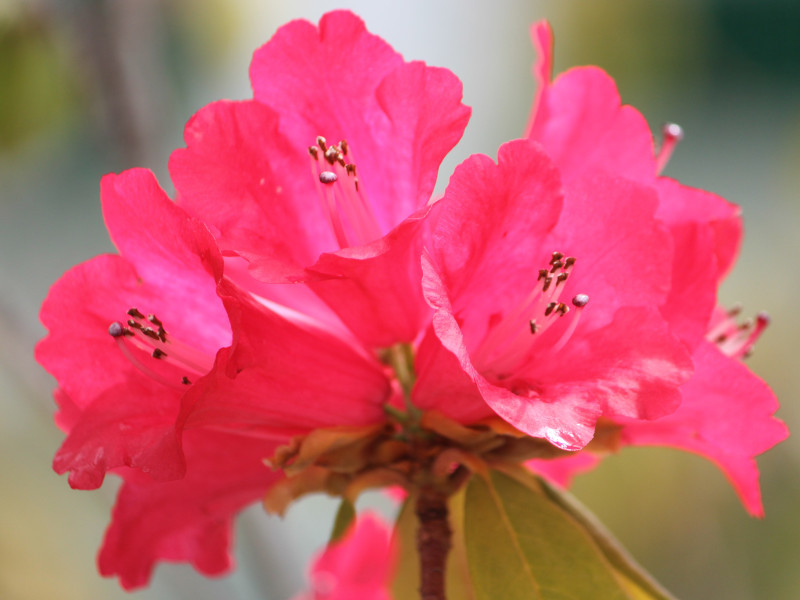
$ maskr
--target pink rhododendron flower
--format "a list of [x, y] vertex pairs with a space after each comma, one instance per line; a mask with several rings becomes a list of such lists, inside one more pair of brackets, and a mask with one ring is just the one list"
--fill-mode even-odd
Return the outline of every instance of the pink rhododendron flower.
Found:
[[[673, 124], [664, 128], [664, 141], [659, 151], [654, 153], [651, 133], [644, 118], [633, 107], [621, 105], [616, 85], [606, 73], [595, 67], [574, 68], [550, 82], [552, 63], [552, 34], [547, 22], [534, 24], [531, 34], [540, 56], [534, 72], [539, 85], [527, 136], [539, 143], [556, 163], [566, 183], [589, 172], [598, 171], [646, 185], [658, 201], [655, 217], [669, 229], [673, 250], [671, 288], [665, 300], [658, 305], [661, 313], [692, 355], [694, 374], [680, 389], [682, 400], [675, 412], [660, 419], [644, 421], [618, 415], [611, 420], [622, 428], [619, 441], [624, 445], [669, 445], [696, 452], [717, 463], [734, 485], [749, 512], [758, 516], [763, 514], [755, 457], [788, 436], [785, 425], [773, 417], [778, 403], [769, 388], [740, 362], [767, 324], [764, 316], [743, 327], [734, 322], [736, 314], [715, 307], [717, 287], [733, 264], [741, 242], [742, 230], [738, 207], [713, 194], [685, 186], [660, 174], [682, 133]], [[598, 456], [582, 455], [555, 461], [536, 461], [536, 469], [565, 484], [573, 473], [597, 464]]]
[[314, 559], [309, 576], [311, 589], [292, 600], [391, 600], [391, 595], [388, 590], [394, 572], [397, 554], [390, 527], [379, 517], [370, 512], [359, 516], [342, 539], [329, 546]]
[[125, 479], [99, 559], [102, 574], [118, 574], [124, 587], [145, 585], [157, 560], [186, 560], [207, 574], [228, 570], [232, 517], [242, 507], [260, 498], [279, 475], [266, 467], [263, 460], [294, 435], [333, 425], [362, 425], [379, 421], [391, 388], [380, 364], [329, 333], [287, 320], [222, 278], [223, 260], [208, 230], [169, 200], [148, 171], [136, 170], [104, 178], [101, 189], [105, 220], [120, 256], [101, 256], [75, 267], [54, 285], [40, 315], [51, 333], [37, 347], [37, 358], [59, 380], [57, 422], [69, 434], [53, 461], [57, 472], [70, 471], [70, 485], [84, 490], [98, 487], [109, 469]]
[[283, 477], [263, 464], [281, 446], [318, 428], [364, 426], [385, 421], [383, 408], [398, 392], [372, 349], [415, 338], [429, 311], [420, 291], [421, 229], [441, 158], [460, 139], [470, 111], [460, 103], [461, 83], [448, 71], [405, 61], [351, 13], [337, 12], [324, 16], [318, 28], [302, 20], [288, 24], [256, 54], [251, 71], [256, 98], [250, 101], [216, 103], [204, 109], [187, 125], [187, 148], [174, 153], [170, 168], [179, 192], [179, 205], [171, 203], [149, 172], [138, 170], [104, 178], [101, 194], [107, 227], [121, 255], [99, 257], [72, 269], [53, 287], [41, 313], [50, 335], [37, 347], [37, 359], [58, 379], [59, 425], [69, 433], [53, 464], [58, 472], [70, 472], [70, 485], [85, 489], [98, 487], [109, 469], [125, 479], [99, 559], [101, 573], [118, 575], [125, 588], [145, 585], [157, 560], [187, 561], [206, 574], [228, 570], [231, 517]]
[[[407, 484], [396, 464], [414, 465], [394, 427], [405, 417], [435, 433], [425, 467], [448, 472], [454, 462], [487, 459], [475, 448], [513, 446], [524, 433], [539, 456], [581, 450], [612, 427], [620, 444], [669, 444], [701, 453], [721, 464], [754, 514], [761, 509], [753, 457], [784, 437], [771, 392], [738, 361], [761, 330], [736, 328], [729, 314], [715, 309], [717, 285], [733, 263], [742, 232], [737, 209], [720, 198], [658, 175], [672, 147], [654, 153], [648, 127], [636, 110], [621, 106], [613, 81], [596, 68], [575, 69], [550, 84], [550, 29], [538, 25], [540, 89], [527, 137], [501, 146], [496, 161], [478, 154], [457, 168], [441, 200], [430, 200], [441, 160], [461, 137], [470, 112], [461, 102], [461, 84], [451, 72], [404, 60], [352, 14], [340, 10], [323, 16], [318, 27], [302, 20], [286, 24], [254, 57], [250, 72], [254, 99], [210, 104], [195, 115], [185, 129], [186, 147], [175, 151], [169, 163], [178, 198], [171, 202], [148, 171], [134, 170], [102, 179], [101, 196], [106, 224], [120, 255], [97, 257], [70, 270], [54, 285], [40, 315], [50, 334], [37, 347], [37, 359], [57, 378], [58, 423], [68, 434], [53, 463], [77, 489], [97, 488], [109, 470], [124, 480], [99, 559], [102, 574], [118, 576], [126, 589], [145, 585], [157, 560], [187, 561], [206, 574], [222, 573], [230, 567], [231, 521], [238, 510], [259, 498], [279, 512], [295, 496], [318, 489], [349, 496], [370, 485]], [[385, 598], [388, 544], [368, 518], [345, 544], [329, 550], [314, 566], [315, 597]], [[578, 452], [536, 468], [559, 481], [597, 461], [595, 454]], [[323, 596], [323, 572], [336, 574], [335, 595]], [[451, 450], [437, 466], [434, 452]]]
[[[407, 63], [381, 39], [368, 33], [359, 19], [346, 11], [325, 14], [318, 28], [305, 21], [293, 21], [279, 30], [270, 42], [255, 53], [250, 72], [255, 98], [248, 101], [215, 103], [200, 111], [186, 126], [186, 148], [174, 152], [169, 167], [183, 207], [212, 226], [224, 254], [247, 259], [251, 275], [264, 282], [306, 282], [356, 336], [371, 346], [387, 347], [397, 342], [412, 342], [428, 317], [428, 309], [419, 290], [421, 227], [442, 158], [461, 137], [471, 111], [461, 103], [461, 84], [452, 73], [417, 62]], [[309, 313], [309, 300], [293, 298], [286, 286], [261, 287], [265, 296], [280, 294], [280, 302]]]

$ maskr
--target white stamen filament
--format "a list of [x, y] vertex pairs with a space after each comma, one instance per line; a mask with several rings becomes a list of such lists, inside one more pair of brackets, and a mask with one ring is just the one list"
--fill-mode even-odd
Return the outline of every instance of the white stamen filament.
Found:
[[681, 127], [674, 123], [668, 123], [663, 126], [662, 130], [663, 142], [656, 156], [656, 171], [659, 175], [667, 165], [678, 143], [683, 137], [683, 131]]

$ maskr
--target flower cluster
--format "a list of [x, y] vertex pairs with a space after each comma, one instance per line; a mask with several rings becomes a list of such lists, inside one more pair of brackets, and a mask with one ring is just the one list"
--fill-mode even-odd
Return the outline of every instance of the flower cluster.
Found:
[[458, 79], [446, 70], [404, 60], [350, 12], [332, 12], [316, 26], [303, 20], [289, 23], [255, 53], [250, 70], [254, 99], [216, 102], [200, 110], [185, 127], [185, 148], [174, 151], [168, 167], [178, 194], [173, 202], [145, 169], [105, 176], [100, 187], [105, 222], [119, 254], [98, 257], [72, 268], [53, 286], [40, 315], [50, 334], [37, 346], [37, 359], [57, 378], [58, 423], [68, 434], [53, 463], [75, 489], [96, 489], [109, 471], [124, 479], [99, 559], [100, 570], [130, 588], [146, 585], [157, 560], [186, 561], [208, 575], [230, 568], [231, 521], [239, 509], [265, 496], [276, 506], [312, 488], [351, 495], [367, 486], [402, 482], [385, 478], [409, 462], [408, 447], [396, 443], [396, 423], [410, 415], [445, 441], [431, 449], [457, 462], [518, 457], [557, 482], [594, 463], [606, 450], [629, 444], [662, 444], [697, 452], [715, 461], [730, 478], [751, 514], [762, 513], [754, 457], [786, 437], [772, 392], [739, 361], [764, 328], [764, 318], [740, 327], [735, 314], [716, 307], [716, 289], [734, 261], [742, 234], [738, 209], [723, 199], [659, 175], [680, 133], [670, 127], [658, 153], [644, 117], [621, 102], [613, 81], [596, 67], [573, 69], [550, 82], [552, 37], [547, 24], [534, 25], [539, 89], [526, 135], [499, 148], [496, 160], [476, 154], [457, 167], [442, 198], [432, 198], [440, 162], [460, 139], [469, 118]]

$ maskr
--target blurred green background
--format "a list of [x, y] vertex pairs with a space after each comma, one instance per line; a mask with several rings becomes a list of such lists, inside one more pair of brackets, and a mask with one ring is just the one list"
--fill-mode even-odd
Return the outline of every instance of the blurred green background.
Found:
[[[475, 151], [494, 155], [498, 145], [523, 133], [533, 91], [528, 25], [539, 18], [550, 18], [556, 33], [556, 73], [576, 64], [599, 64], [616, 78], [625, 102], [639, 107], [656, 130], [666, 120], [682, 124], [686, 135], [665, 173], [690, 185], [710, 189], [743, 206], [747, 235], [738, 266], [723, 288], [722, 302], [741, 301], [750, 314], [766, 309], [774, 318], [749, 365], [772, 385], [782, 402], [781, 416], [796, 431], [800, 422], [797, 301], [800, 296], [800, 203], [800, 3], [715, 0], [582, 2], [444, 0], [395, 3], [251, 0], [0, 0], [0, 491], [0, 599], [109, 599], [125, 597], [115, 582], [97, 576], [94, 561], [116, 487], [110, 480], [100, 492], [73, 492], [49, 467], [62, 436], [52, 423], [51, 380], [32, 360], [33, 344], [44, 334], [36, 315], [49, 286], [69, 266], [110, 249], [99, 210], [98, 181], [104, 173], [141, 165], [153, 169], [169, 191], [166, 163], [170, 150], [181, 145], [183, 124], [201, 106], [220, 97], [244, 98], [250, 95], [247, 70], [251, 53], [291, 17], [317, 19], [327, 9], [350, 6], [407, 58], [449, 68], [463, 80], [465, 101], [474, 112], [464, 139], [441, 168], [440, 190], [455, 165]], [[760, 459], [767, 518], [761, 522], [748, 517], [722, 475], [710, 463], [669, 449], [629, 449], [577, 481], [574, 491], [619, 536], [637, 558], [681, 599], [800, 599], [800, 443], [792, 438]], [[238, 569], [232, 577], [209, 581], [183, 566], [159, 566], [151, 587], [132, 596], [143, 599], [288, 598], [302, 586], [306, 559], [326, 538], [331, 501], [314, 497], [292, 509], [284, 521], [268, 518], [255, 506], [240, 519], [237, 545]]]

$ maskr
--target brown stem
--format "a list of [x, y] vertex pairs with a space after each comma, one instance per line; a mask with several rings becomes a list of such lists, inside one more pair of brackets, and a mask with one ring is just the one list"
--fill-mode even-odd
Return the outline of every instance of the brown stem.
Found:
[[419, 526], [417, 534], [417, 544], [420, 557], [420, 600], [446, 600], [445, 585], [446, 562], [451, 543], [451, 531], [448, 519], [447, 497], [444, 493], [433, 488], [425, 486], [421, 489], [417, 500], [415, 512], [419, 521]]

